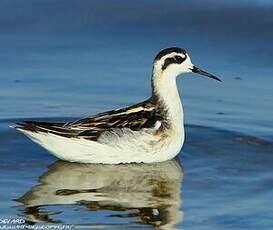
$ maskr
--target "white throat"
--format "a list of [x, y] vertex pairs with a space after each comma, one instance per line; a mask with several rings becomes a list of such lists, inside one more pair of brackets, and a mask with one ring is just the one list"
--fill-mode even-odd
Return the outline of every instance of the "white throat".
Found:
[[159, 100], [163, 102], [168, 112], [168, 118], [171, 122], [171, 126], [175, 127], [180, 128], [183, 126], [183, 110], [179, 94], [177, 87], [176, 80], [177, 74], [169, 71], [161, 71], [161, 68], [156, 68], [156, 66], [154, 66], [152, 81], [153, 93], [156, 94], [159, 98]]

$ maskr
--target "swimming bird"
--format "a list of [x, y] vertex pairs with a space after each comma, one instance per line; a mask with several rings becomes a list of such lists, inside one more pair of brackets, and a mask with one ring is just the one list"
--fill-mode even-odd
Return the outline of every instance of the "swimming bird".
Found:
[[159, 52], [154, 59], [152, 73], [152, 94], [150, 98], [140, 103], [124, 108], [104, 112], [78, 120], [66, 123], [56, 123], [29, 121], [24, 121], [17, 124], [16, 129], [23, 133], [32, 140], [46, 149], [60, 159], [72, 162], [113, 164], [126, 163], [144, 163], [161, 162], [174, 158], [180, 151], [183, 145], [185, 137], [184, 130], [184, 122], [182, 105], [177, 87], [176, 80], [177, 76], [186, 73], [193, 72], [216, 80], [221, 81], [219, 78], [198, 68], [192, 64], [191, 60], [187, 52], [181, 48], [174, 47], [167, 48]]

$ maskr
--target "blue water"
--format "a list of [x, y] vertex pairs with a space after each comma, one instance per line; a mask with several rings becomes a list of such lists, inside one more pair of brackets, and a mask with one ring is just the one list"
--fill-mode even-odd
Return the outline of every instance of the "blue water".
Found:
[[[51, 222], [57, 221], [79, 225], [110, 228], [152, 228], [158, 225], [183, 229], [272, 229], [273, 168], [273, 89], [273, 45], [273, 6], [272, 1], [215, 1], [211, 0], [183, 1], [71, 1], [2, 0], [0, 4], [0, 114], [0, 172], [0, 217], [20, 216], [34, 224], [38, 221]], [[183, 47], [189, 52], [195, 65], [217, 75], [223, 80], [223, 84], [191, 74], [179, 78], [178, 83], [183, 101], [186, 126], [186, 142], [177, 162], [152, 165], [109, 167], [103, 169], [96, 165], [86, 166], [61, 162], [7, 126], [22, 119], [66, 120], [136, 103], [150, 96], [150, 78], [152, 61], [157, 51], [170, 46]], [[99, 183], [104, 178], [105, 184], [96, 185], [102, 190], [96, 191], [90, 182]], [[39, 200], [34, 206], [33, 199], [38, 196], [47, 199]], [[69, 174], [72, 169], [79, 173]], [[128, 180], [120, 175], [128, 175]], [[136, 177], [130, 178], [133, 171]]]

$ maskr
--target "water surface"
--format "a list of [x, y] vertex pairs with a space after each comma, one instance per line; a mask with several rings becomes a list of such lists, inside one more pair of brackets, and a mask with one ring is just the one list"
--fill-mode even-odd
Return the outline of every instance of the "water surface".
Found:
[[[184, 229], [272, 229], [273, 148], [272, 144], [273, 130], [273, 73], [273, 30], [273, 6], [271, 1], [215, 1], [211, 0], [183, 1], [79, 1], [69, 0], [63, 1], [5, 0], [0, 2], [0, 155], [0, 184], [0, 217], [22, 217], [30, 223], [67, 223], [86, 228], [153, 228], [157, 226]], [[8, 126], [23, 119], [53, 120], [62, 121], [132, 104], [141, 101], [150, 96], [150, 80], [152, 60], [159, 50], [170, 46], [186, 47], [195, 65], [217, 75], [223, 80], [223, 84], [190, 74], [180, 78], [178, 82], [184, 106], [186, 129], [186, 141], [183, 149], [175, 161], [146, 165], [123, 165], [117, 166], [83, 165], [61, 162]]]

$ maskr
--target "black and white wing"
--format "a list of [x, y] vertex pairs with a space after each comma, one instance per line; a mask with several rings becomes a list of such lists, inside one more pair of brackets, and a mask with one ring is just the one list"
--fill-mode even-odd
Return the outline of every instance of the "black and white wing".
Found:
[[148, 100], [143, 102], [127, 108], [109, 111], [102, 113], [89, 117], [72, 122], [66, 123], [56, 123], [42, 122], [26, 121], [16, 124], [19, 125], [15, 128], [19, 129], [34, 132], [38, 132], [51, 133], [53, 134], [71, 138], [82, 138], [95, 141], [99, 138], [102, 133], [116, 129], [127, 128], [134, 131], [140, 131], [138, 130], [153, 128], [160, 121], [160, 125], [164, 118], [161, 113], [158, 112], [155, 104], [150, 101], [152, 100]]

